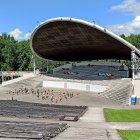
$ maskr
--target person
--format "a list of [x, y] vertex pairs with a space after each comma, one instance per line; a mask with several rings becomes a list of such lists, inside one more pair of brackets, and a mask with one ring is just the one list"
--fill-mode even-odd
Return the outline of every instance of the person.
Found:
[[51, 98], [51, 102], [53, 102], [54, 96], [52, 93]]
[[37, 89], [37, 97], [39, 97], [39, 89]]

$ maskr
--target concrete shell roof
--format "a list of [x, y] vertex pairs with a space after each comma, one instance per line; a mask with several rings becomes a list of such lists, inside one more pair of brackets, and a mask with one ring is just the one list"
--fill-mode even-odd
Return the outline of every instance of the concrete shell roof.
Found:
[[30, 42], [31, 48], [34, 53], [40, 57], [48, 60], [63, 61], [78, 61], [76, 60], [82, 61], [86, 60], [107, 59], [122, 59], [127, 60], [131, 59], [131, 50], [134, 50], [140, 56], [140, 52], [137, 48], [120, 37], [111, 32], [106, 29], [99, 26], [94, 23], [87, 22], [82, 20], [71, 18], [53, 18], [55, 19], [50, 19], [42, 23], [37, 27], [36, 27], [31, 36]]

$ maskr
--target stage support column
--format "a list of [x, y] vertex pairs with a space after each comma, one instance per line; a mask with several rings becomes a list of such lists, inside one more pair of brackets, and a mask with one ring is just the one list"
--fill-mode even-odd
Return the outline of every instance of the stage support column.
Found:
[[48, 72], [48, 60], [46, 60], [47, 64], [47, 74]]
[[36, 74], [36, 65], [35, 54], [33, 54], [33, 62], [34, 74]]
[[136, 59], [135, 52], [133, 49], [131, 52], [131, 62], [132, 74], [132, 79], [135, 79], [135, 63]]

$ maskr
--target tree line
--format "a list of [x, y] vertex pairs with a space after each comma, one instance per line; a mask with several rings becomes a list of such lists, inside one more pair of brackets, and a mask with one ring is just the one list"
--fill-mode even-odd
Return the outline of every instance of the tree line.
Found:
[[[33, 55], [31, 49], [30, 50], [29, 40], [18, 41], [14, 39], [15, 38], [5, 33], [4, 32], [1, 36], [0, 34], [0, 71], [32, 71], [33, 69], [32, 62], [33, 64], [32, 55]], [[132, 34], [128, 36], [122, 35], [121, 36], [121, 37], [129, 42], [135, 46], [139, 49], [140, 49], [140, 35], [136, 35]], [[45, 69], [46, 67], [46, 61], [39, 59], [41, 58], [36, 58], [37, 62], [37, 69]], [[50, 69], [52, 69], [58, 66], [62, 65], [66, 63], [72, 63], [70, 62], [59, 62], [55, 63], [51, 63], [49, 66]]]
[[25, 41], [16, 41], [14, 38], [9, 35], [5, 33], [0, 36], [0, 71], [27, 71], [32, 70], [31, 58], [32, 54], [32, 53], [29, 46], [29, 40]]

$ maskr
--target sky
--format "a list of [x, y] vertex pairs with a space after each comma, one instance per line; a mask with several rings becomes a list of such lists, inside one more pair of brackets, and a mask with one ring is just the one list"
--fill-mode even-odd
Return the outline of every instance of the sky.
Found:
[[119, 35], [122, 34], [128, 35], [133, 34], [140, 34], [140, 0], [0, 0], [0, 34], [5, 33], [7, 33], [16, 38], [14, 39], [20, 40], [29, 39], [30, 36], [32, 32], [38, 24], [48, 19], [58, 17], [67, 17], [76, 18], [84, 20], [91, 22], [95, 21], [94, 22], [99, 25], [106, 28]]

